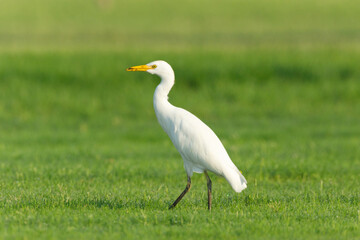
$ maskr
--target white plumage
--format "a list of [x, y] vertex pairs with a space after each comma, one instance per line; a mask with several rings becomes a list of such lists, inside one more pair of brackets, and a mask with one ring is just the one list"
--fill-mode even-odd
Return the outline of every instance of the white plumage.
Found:
[[158, 75], [162, 80], [155, 90], [153, 101], [155, 111], [158, 121], [171, 140], [183, 159], [185, 168], [188, 178], [188, 185], [184, 191], [174, 203], [171, 208], [177, 204], [190, 188], [191, 181], [190, 179], [194, 172], [201, 173], [205, 173], [208, 180], [208, 206], [211, 210], [211, 181], [206, 171], [210, 171], [225, 178], [236, 192], [240, 192], [248, 186], [245, 178], [231, 160], [227, 152], [219, 139], [213, 131], [197, 117], [191, 113], [181, 108], [176, 107], [168, 102], [168, 95], [175, 82], [175, 77], [174, 72], [170, 65], [163, 61], [155, 61], [144, 65], [128, 68], [127, 71], [146, 71], [152, 74]]

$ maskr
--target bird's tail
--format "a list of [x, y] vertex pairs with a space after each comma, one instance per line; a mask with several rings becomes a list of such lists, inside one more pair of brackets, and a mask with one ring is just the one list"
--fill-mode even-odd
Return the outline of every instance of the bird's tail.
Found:
[[247, 182], [245, 178], [238, 169], [228, 169], [230, 170], [226, 172], [224, 176], [225, 178], [229, 183], [233, 189], [235, 191], [239, 193], [247, 187]]

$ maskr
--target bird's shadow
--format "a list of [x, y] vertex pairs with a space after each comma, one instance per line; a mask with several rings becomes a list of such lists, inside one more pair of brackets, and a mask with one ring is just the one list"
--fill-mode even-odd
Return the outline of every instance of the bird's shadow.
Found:
[[168, 209], [171, 203], [165, 202], [161, 202], [153, 200], [141, 199], [128, 200], [118, 199], [95, 198], [91, 198], [87, 199], [75, 199], [64, 202], [65, 206], [76, 209], [81, 208], [99, 208], [99, 209], [103, 208], [115, 210], [138, 209], [144, 209], [161, 210]]

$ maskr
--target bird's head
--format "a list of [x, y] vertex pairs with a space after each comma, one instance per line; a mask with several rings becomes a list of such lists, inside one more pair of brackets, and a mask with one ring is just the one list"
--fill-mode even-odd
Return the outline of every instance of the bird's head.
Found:
[[157, 60], [159, 61], [154, 61], [144, 65], [134, 66], [126, 69], [126, 71], [146, 71], [146, 72], [160, 76], [162, 78], [174, 74], [172, 67], [166, 62], [161, 60]]

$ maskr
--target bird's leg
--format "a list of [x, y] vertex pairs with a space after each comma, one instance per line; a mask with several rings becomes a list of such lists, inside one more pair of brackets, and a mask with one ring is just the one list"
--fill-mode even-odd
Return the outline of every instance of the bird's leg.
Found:
[[207, 179], [208, 195], [208, 210], [211, 210], [212, 196], [211, 197], [212, 187], [212, 183], [210, 178], [206, 171], [204, 171], [204, 173]]
[[169, 208], [170, 209], [174, 208], [178, 203], [190, 189], [191, 187], [191, 178], [188, 176], [187, 180], [187, 184], [185, 189], [180, 195]]

